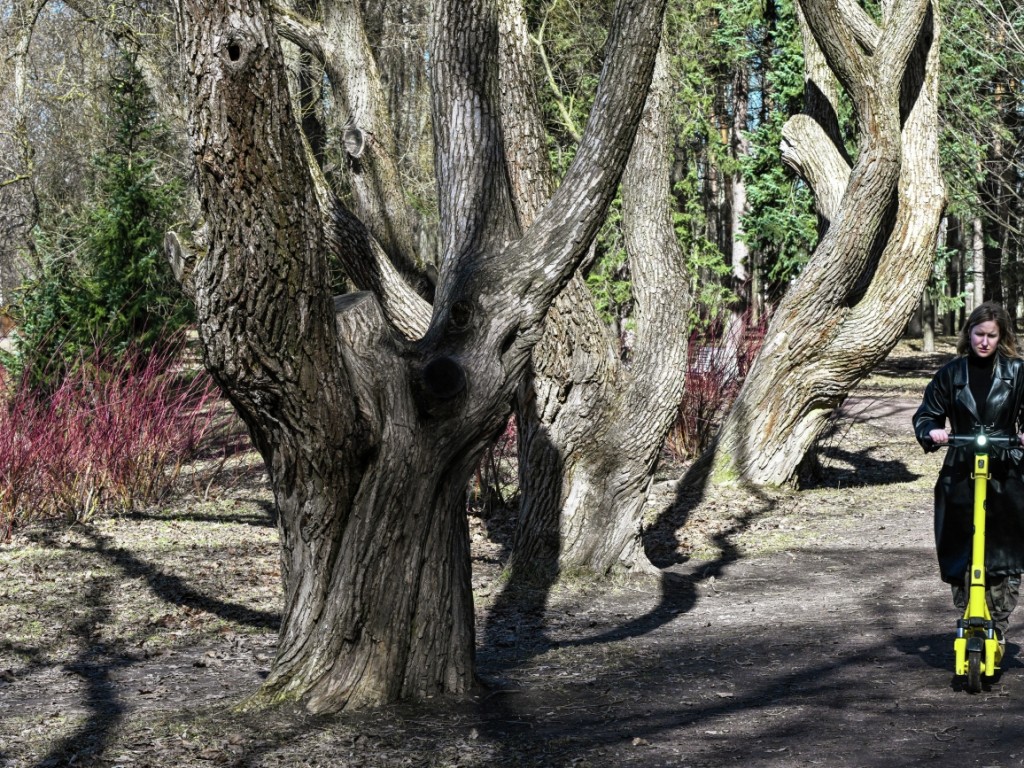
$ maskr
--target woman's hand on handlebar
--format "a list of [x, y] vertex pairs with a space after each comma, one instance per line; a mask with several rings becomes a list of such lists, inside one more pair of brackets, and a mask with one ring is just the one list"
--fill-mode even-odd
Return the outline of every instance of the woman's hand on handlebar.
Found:
[[949, 433], [944, 429], [934, 429], [929, 432], [929, 436], [933, 443], [939, 445], [946, 445], [949, 441]]

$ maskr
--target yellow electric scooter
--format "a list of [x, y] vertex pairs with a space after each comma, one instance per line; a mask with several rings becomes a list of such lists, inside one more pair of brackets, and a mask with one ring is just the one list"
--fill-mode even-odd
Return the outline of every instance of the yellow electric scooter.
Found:
[[966, 676], [966, 689], [974, 694], [982, 690], [982, 678], [992, 678], [998, 669], [1002, 653], [985, 596], [986, 577], [985, 568], [986, 500], [989, 473], [989, 447], [1007, 448], [1020, 446], [1017, 435], [1006, 437], [989, 436], [980, 433], [972, 436], [950, 436], [947, 447], [974, 445], [974, 503], [972, 548], [968, 584], [968, 601], [963, 617], [957, 621], [956, 638], [954, 642], [955, 675]]

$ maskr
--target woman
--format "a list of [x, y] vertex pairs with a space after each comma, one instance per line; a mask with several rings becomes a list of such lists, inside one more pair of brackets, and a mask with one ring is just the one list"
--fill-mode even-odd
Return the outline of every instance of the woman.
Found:
[[[1024, 396], [1024, 362], [1017, 352], [1011, 323], [1005, 310], [999, 305], [988, 301], [975, 308], [964, 325], [957, 346], [958, 357], [940, 368], [926, 388], [923, 401], [913, 417], [916, 438], [928, 453], [948, 443], [950, 434], [969, 435], [983, 429], [986, 434], [1006, 436], [1020, 434]], [[1005, 643], [1005, 631], [1018, 597], [1020, 575], [1024, 570], [1024, 480], [1020, 464], [1024, 454], [1021, 449], [992, 449], [987, 500], [986, 551], [987, 599], [1000, 643]], [[954, 604], [962, 613], [966, 607], [967, 587], [965, 583], [970, 557], [973, 522], [973, 447], [949, 448], [935, 487], [935, 534], [941, 578], [952, 586]]]

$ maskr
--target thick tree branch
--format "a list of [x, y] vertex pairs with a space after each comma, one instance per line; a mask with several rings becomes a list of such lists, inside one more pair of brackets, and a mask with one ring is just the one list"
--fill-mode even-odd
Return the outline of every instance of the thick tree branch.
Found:
[[847, 4], [837, 7], [833, 0], [801, 0], [801, 6], [817, 43], [826, 56], [832, 69], [855, 102], [862, 131], [870, 133], [879, 129], [875, 124], [880, 109], [878, 105], [889, 101], [893, 95], [887, 91], [899, 88], [909, 55], [913, 49], [926, 12], [929, 6], [928, 0], [915, 0], [898, 3], [891, 18], [887, 22], [872, 54], [868, 55], [861, 44], [862, 40], [869, 43], [873, 36], [867, 21]]
[[551, 169], [544, 126], [536, 89], [531, 75], [533, 71], [532, 50], [521, 0], [501, 0], [499, 8], [499, 69], [501, 110], [504, 139], [503, 150], [518, 226], [525, 230], [548, 201], [554, 188], [554, 176]]
[[820, 124], [809, 115], [795, 115], [785, 123], [782, 133], [781, 154], [783, 162], [799, 174], [807, 183], [814, 195], [816, 212], [829, 223], [837, 213], [848, 183], [851, 169], [846, 158]]
[[622, 1], [617, 4], [605, 49], [606, 56], [599, 86], [577, 154], [562, 183], [518, 250], [527, 255], [543, 248], [550, 254], [544, 258], [543, 273], [560, 275], [557, 286], [563, 285], [588, 247], [601, 222], [601, 218], [612, 197], [631, 149], [651, 79], [659, 43], [664, 2]]
[[837, 11], [835, 3], [831, 0], [799, 0], [802, 11], [816, 42], [843, 86], [851, 96], [859, 108], [866, 103], [872, 77], [870, 60], [862, 49], [852, 31]]
[[307, 141], [303, 138], [303, 144], [329, 247], [348, 275], [360, 290], [373, 292], [377, 297], [387, 318], [406, 339], [413, 340], [421, 338], [428, 327], [431, 313], [430, 305], [416, 293], [395, 267], [373, 235], [361, 220], [349, 212], [333, 191], [319, 166]]
[[463, 0], [436, 3], [432, 26], [431, 77], [435, 143], [435, 167], [440, 223], [440, 270], [442, 274], [439, 299], [453, 291], [452, 280], [461, 280], [483, 252], [492, 250], [519, 236], [507, 178], [493, 170], [504, 166], [499, 88], [497, 79], [499, 14], [495, 0]]
[[838, 5], [841, 14], [845, 22], [849, 27], [858, 43], [867, 55], [873, 55], [881, 38], [882, 31], [857, 0], [839, 0]]
[[[664, 2], [619, 1], [606, 45], [606, 57], [599, 87], [581, 144], [561, 186], [521, 240], [490, 258], [483, 275], [503, 274], [512, 276], [512, 291], [506, 294], [513, 302], [503, 314], [513, 326], [525, 330], [537, 327], [554, 297], [562, 289], [584, 257], [600, 225], [603, 214], [613, 196], [628, 155], [647, 93], [659, 41]], [[506, 347], [514, 357], [524, 354], [532, 342], [529, 338]], [[493, 289], [481, 284], [483, 295], [492, 294]], [[529, 295], [529, 302], [518, 298]], [[509, 299], [494, 297], [503, 303]]]
[[284, 3], [274, 1], [271, 5], [275, 29], [282, 38], [294, 44], [311, 55], [324, 66], [328, 62], [323, 43], [325, 37], [323, 25], [306, 17]]
[[[347, 1], [326, 4], [323, 22], [311, 20], [280, 2], [273, 4], [276, 29], [281, 36], [310, 55], [323, 66], [339, 108], [332, 112], [334, 123], [331, 130], [340, 135], [348, 128], [357, 132], [361, 140], [361, 152], [350, 157], [347, 169], [356, 215], [377, 241], [375, 248], [382, 249], [394, 266], [390, 268], [380, 267], [378, 273], [389, 271], [399, 274], [409, 283], [425, 283], [422, 271], [416, 266], [417, 254], [410, 213], [402, 187], [396, 161], [397, 156], [385, 97], [378, 70], [357, 3]], [[364, 265], [350, 276], [362, 289], [377, 290], [372, 282], [366, 282]], [[381, 296], [390, 318], [396, 307], [393, 294]], [[419, 327], [422, 317], [412, 317], [400, 324], [410, 328]]]

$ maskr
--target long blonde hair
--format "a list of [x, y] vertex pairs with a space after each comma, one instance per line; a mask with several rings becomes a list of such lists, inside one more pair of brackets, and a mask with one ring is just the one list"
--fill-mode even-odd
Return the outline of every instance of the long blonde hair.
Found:
[[995, 321], [999, 329], [999, 337], [997, 351], [1005, 357], [1010, 358], [1020, 358], [1017, 350], [1013, 325], [1006, 310], [999, 304], [995, 302], [984, 302], [974, 309], [963, 326], [957, 344], [957, 352], [961, 355], [966, 355], [971, 351], [970, 335], [972, 330], [975, 326], [985, 322]]

